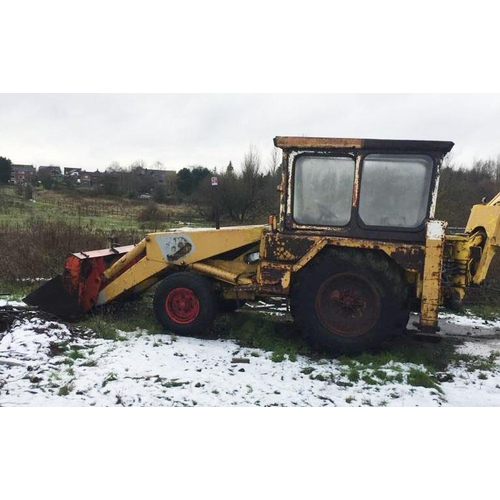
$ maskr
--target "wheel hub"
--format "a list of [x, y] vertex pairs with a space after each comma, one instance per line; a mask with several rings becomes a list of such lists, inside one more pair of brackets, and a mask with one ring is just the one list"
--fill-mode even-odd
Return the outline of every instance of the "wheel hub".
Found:
[[175, 323], [182, 324], [188, 324], [194, 321], [197, 317], [200, 311], [200, 302], [193, 290], [186, 288], [175, 288], [168, 294], [165, 300], [165, 309], [167, 314]]
[[342, 273], [333, 276], [325, 281], [319, 289], [316, 299], [316, 311], [321, 320], [332, 333], [343, 335], [360, 335], [370, 330], [378, 320], [380, 313], [380, 295], [371, 283], [363, 276], [353, 273]]

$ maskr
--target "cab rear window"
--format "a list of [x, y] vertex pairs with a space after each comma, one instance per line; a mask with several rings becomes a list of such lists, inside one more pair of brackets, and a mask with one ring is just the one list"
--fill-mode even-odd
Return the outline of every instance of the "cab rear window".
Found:
[[365, 156], [362, 166], [359, 207], [359, 217], [366, 226], [413, 228], [419, 227], [427, 216], [430, 188], [432, 178], [433, 160], [429, 156], [421, 155], [406, 155], [373, 154]]

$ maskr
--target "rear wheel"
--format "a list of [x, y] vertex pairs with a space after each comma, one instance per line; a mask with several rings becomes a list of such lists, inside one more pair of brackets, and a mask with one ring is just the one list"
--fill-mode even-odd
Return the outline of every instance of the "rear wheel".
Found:
[[208, 329], [214, 320], [216, 309], [216, 300], [211, 282], [205, 277], [190, 272], [180, 272], [168, 276], [159, 284], [155, 292], [153, 305], [156, 317], [165, 329], [181, 335], [203, 335], [208, 333]]
[[406, 282], [399, 268], [385, 257], [374, 253], [345, 250], [331, 250], [321, 257], [319, 261], [302, 271], [298, 281], [292, 290], [292, 304], [293, 315], [298, 323], [305, 338], [315, 347], [327, 348], [336, 352], [355, 353], [379, 347], [385, 340], [406, 328], [408, 294]]

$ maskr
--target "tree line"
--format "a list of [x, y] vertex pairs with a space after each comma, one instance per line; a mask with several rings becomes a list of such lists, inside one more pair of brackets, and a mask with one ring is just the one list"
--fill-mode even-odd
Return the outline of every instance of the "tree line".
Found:
[[[278, 149], [274, 148], [264, 163], [257, 148], [250, 145], [239, 170], [235, 169], [231, 161], [225, 168], [209, 170], [208, 168], [198, 165], [183, 168], [177, 172], [174, 178], [160, 182], [152, 176], [144, 175], [144, 166], [135, 164], [128, 168], [121, 168], [117, 165], [112, 165], [102, 175], [96, 190], [103, 194], [121, 196], [132, 198], [147, 194], [151, 196], [152, 202], [160, 204], [165, 203], [173, 204], [186, 203], [193, 207], [201, 216], [209, 220], [214, 218], [214, 210], [218, 211], [221, 218], [236, 223], [259, 220], [269, 212], [277, 213], [279, 205], [277, 187], [281, 180], [281, 155]], [[216, 177], [216, 186], [211, 180]], [[153, 209], [150, 213], [156, 213]]]
[[447, 221], [450, 227], [464, 227], [468, 219], [471, 208], [474, 204], [480, 204], [484, 200], [488, 201], [500, 191], [500, 157], [485, 159], [475, 159], [469, 164], [459, 164], [454, 161], [452, 156], [448, 156], [441, 171], [435, 218]]
[[[225, 168], [211, 170], [199, 165], [183, 168], [166, 182], [158, 182], [158, 178], [143, 173], [148, 170], [143, 162], [139, 161], [125, 168], [115, 163], [109, 166], [99, 177], [99, 181], [89, 189], [98, 194], [135, 198], [145, 194], [156, 204], [174, 204], [187, 203], [208, 220], [213, 220], [215, 207], [222, 218], [233, 223], [264, 222], [267, 214], [278, 212], [279, 198], [276, 188], [281, 181], [281, 155], [279, 149], [273, 149], [267, 159], [263, 161], [257, 148], [250, 146], [239, 169], [235, 169], [231, 161]], [[500, 189], [500, 154], [497, 158], [477, 159], [468, 164], [459, 164], [448, 154], [441, 171], [440, 184], [436, 210], [436, 218], [448, 221], [450, 227], [464, 227], [472, 205], [491, 199]], [[46, 189], [75, 187], [73, 179], [64, 179], [59, 185], [47, 176], [33, 179], [34, 184], [41, 183]], [[0, 156], [0, 183], [10, 182], [11, 160]], [[212, 177], [217, 177], [218, 185], [212, 186]], [[156, 164], [157, 170], [161, 170], [161, 164]], [[27, 196], [31, 196], [31, 191], [28, 187]]]

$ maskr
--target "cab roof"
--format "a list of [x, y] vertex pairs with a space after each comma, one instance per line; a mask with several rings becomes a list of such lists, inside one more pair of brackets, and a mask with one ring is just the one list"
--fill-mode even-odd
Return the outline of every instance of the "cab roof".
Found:
[[407, 140], [369, 139], [351, 138], [302, 137], [294, 136], [278, 136], [274, 138], [275, 146], [286, 151], [303, 150], [386, 150], [433, 152], [448, 153], [453, 147], [455, 143], [447, 141]]

